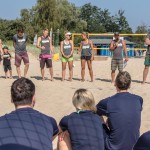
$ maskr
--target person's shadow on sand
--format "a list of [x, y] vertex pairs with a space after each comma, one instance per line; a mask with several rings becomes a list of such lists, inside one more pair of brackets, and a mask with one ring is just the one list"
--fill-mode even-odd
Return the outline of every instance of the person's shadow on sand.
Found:
[[94, 80], [99, 80], [105, 82], [111, 82], [111, 80], [109, 79], [105, 79], [97, 78]]
[[[31, 76], [30, 78], [38, 80], [42, 80], [42, 77], [40, 76]], [[46, 76], [45, 79], [45, 80], [49, 80]]]
[[[10, 79], [18, 79], [18, 76], [12, 76], [12, 78], [7, 78]], [[5, 79], [6, 79], [5, 76], [0, 76], [0, 78]]]

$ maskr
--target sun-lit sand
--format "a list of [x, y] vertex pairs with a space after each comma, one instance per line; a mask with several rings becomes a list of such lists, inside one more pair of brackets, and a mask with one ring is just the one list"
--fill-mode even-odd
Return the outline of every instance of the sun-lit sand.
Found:
[[[110, 65], [111, 61], [110, 57], [107, 61], [93, 61], [93, 65], [94, 75], [95, 80], [93, 83], [89, 82], [90, 78], [89, 77], [88, 70], [86, 70], [86, 78], [85, 76], [86, 81], [84, 82], [79, 81], [80, 77], [80, 72], [81, 68], [80, 65], [80, 61], [75, 61], [74, 74], [74, 78], [73, 82], [66, 81], [62, 82], [60, 81], [61, 77], [61, 61], [53, 62], [54, 74], [55, 79], [53, 83], [49, 79], [49, 73], [46, 69], [45, 76], [49, 80], [41, 81], [41, 77], [40, 73], [39, 62], [35, 57], [30, 54], [30, 68], [28, 73], [28, 77], [35, 83], [36, 87], [36, 102], [35, 109], [36, 109], [48, 115], [52, 116], [56, 119], [58, 123], [63, 116], [68, 114], [75, 110], [72, 104], [72, 96], [76, 89], [81, 88], [86, 88], [92, 91], [95, 97], [96, 103], [100, 100], [116, 93], [115, 87], [110, 83]], [[130, 91], [132, 93], [142, 96], [144, 101], [142, 115], [141, 129], [141, 133], [145, 132], [150, 130], [150, 91], [149, 93], [150, 88], [150, 74], [147, 79], [149, 84], [141, 85], [141, 83], [144, 65], [144, 58], [133, 58], [129, 60], [128, 64], [125, 69], [131, 74], [132, 78], [132, 85]], [[12, 103], [11, 105], [10, 91], [10, 87], [12, 83], [15, 79], [4, 79], [3, 67], [1, 63], [0, 68], [0, 76], [2, 76], [0, 79], [0, 115], [3, 115], [10, 112], [15, 109]], [[16, 72], [14, 64], [14, 59], [12, 59], [13, 75], [16, 79]], [[68, 71], [67, 69], [66, 79], [68, 79]], [[54, 148], [56, 147], [56, 139], [55, 141]], [[23, 67], [22, 70], [23, 72]]]

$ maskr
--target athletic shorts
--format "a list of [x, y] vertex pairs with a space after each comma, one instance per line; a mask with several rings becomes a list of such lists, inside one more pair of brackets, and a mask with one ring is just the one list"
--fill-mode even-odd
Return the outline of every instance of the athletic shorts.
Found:
[[146, 55], [144, 65], [146, 66], [150, 66], [150, 55]]
[[42, 70], [45, 66], [45, 63], [47, 68], [52, 68], [52, 59], [50, 58], [40, 58], [40, 67]]
[[29, 58], [27, 52], [24, 52], [20, 53], [16, 53], [15, 56], [15, 65], [18, 67], [20, 67], [22, 59], [24, 63], [24, 64], [28, 64], [29, 62]]
[[62, 56], [62, 62], [66, 62], [73, 61], [73, 56], [69, 57], [71, 58], [66, 58]]
[[8, 70], [12, 70], [11, 65], [5, 65], [3, 66], [4, 68], [4, 72], [7, 72]]
[[111, 64], [111, 70], [114, 71], [118, 68], [119, 71], [123, 71], [123, 59], [112, 59]]
[[87, 60], [85, 61], [91, 60], [92, 56], [81, 56], [81, 60]]

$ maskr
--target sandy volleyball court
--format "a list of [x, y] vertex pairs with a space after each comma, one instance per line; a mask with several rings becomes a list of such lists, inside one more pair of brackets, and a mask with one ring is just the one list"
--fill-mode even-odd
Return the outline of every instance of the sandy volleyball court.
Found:
[[[92, 91], [95, 97], [96, 103], [100, 100], [116, 93], [115, 88], [110, 82], [110, 65], [111, 61], [110, 57], [107, 61], [93, 61], [93, 67], [95, 80], [93, 83], [89, 82], [90, 78], [89, 77], [88, 70], [86, 70], [86, 80], [84, 83], [79, 81], [80, 77], [80, 61], [73, 62], [75, 63], [74, 72], [74, 78], [73, 82], [66, 81], [62, 82], [60, 81], [61, 77], [61, 61], [53, 62], [55, 82], [50, 82], [49, 78], [49, 74], [47, 69], [45, 75], [49, 80], [42, 81], [41, 82], [39, 63], [37, 59], [30, 54], [30, 68], [28, 73], [28, 77], [35, 83], [36, 87], [36, 104], [35, 109], [36, 109], [46, 114], [54, 117], [59, 124], [59, 120], [64, 116], [74, 111], [71, 100], [74, 93], [76, 89], [81, 88], [86, 88]], [[145, 132], [150, 130], [150, 91], [149, 93], [150, 87], [150, 73], [147, 79], [148, 83], [142, 86], [140, 82], [142, 80], [142, 76], [144, 64], [144, 58], [132, 58], [128, 63], [127, 67], [125, 69], [131, 74], [132, 78], [132, 86], [129, 92], [139, 95], [143, 97], [144, 103], [143, 107], [142, 116], [141, 133]], [[14, 107], [11, 103], [10, 92], [10, 87], [12, 83], [15, 79], [4, 79], [3, 65], [0, 65], [0, 80], [0, 115], [4, 115], [4, 114], [8, 113], [14, 109]], [[13, 71], [13, 75], [16, 79], [16, 71], [14, 65], [12, 65]], [[14, 64], [14, 60], [12, 60], [12, 64]], [[66, 77], [68, 79], [68, 71]], [[55, 141], [55, 148], [56, 146], [56, 139]]]

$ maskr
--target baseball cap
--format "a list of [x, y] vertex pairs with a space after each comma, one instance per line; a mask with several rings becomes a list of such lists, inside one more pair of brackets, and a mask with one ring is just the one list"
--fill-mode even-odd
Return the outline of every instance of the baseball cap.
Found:
[[10, 49], [6, 46], [4, 46], [3, 49], [5, 49], [9, 50]]
[[119, 32], [114, 32], [115, 37], [116, 36], [119, 36]]
[[71, 35], [71, 32], [68, 32], [64, 35]]

